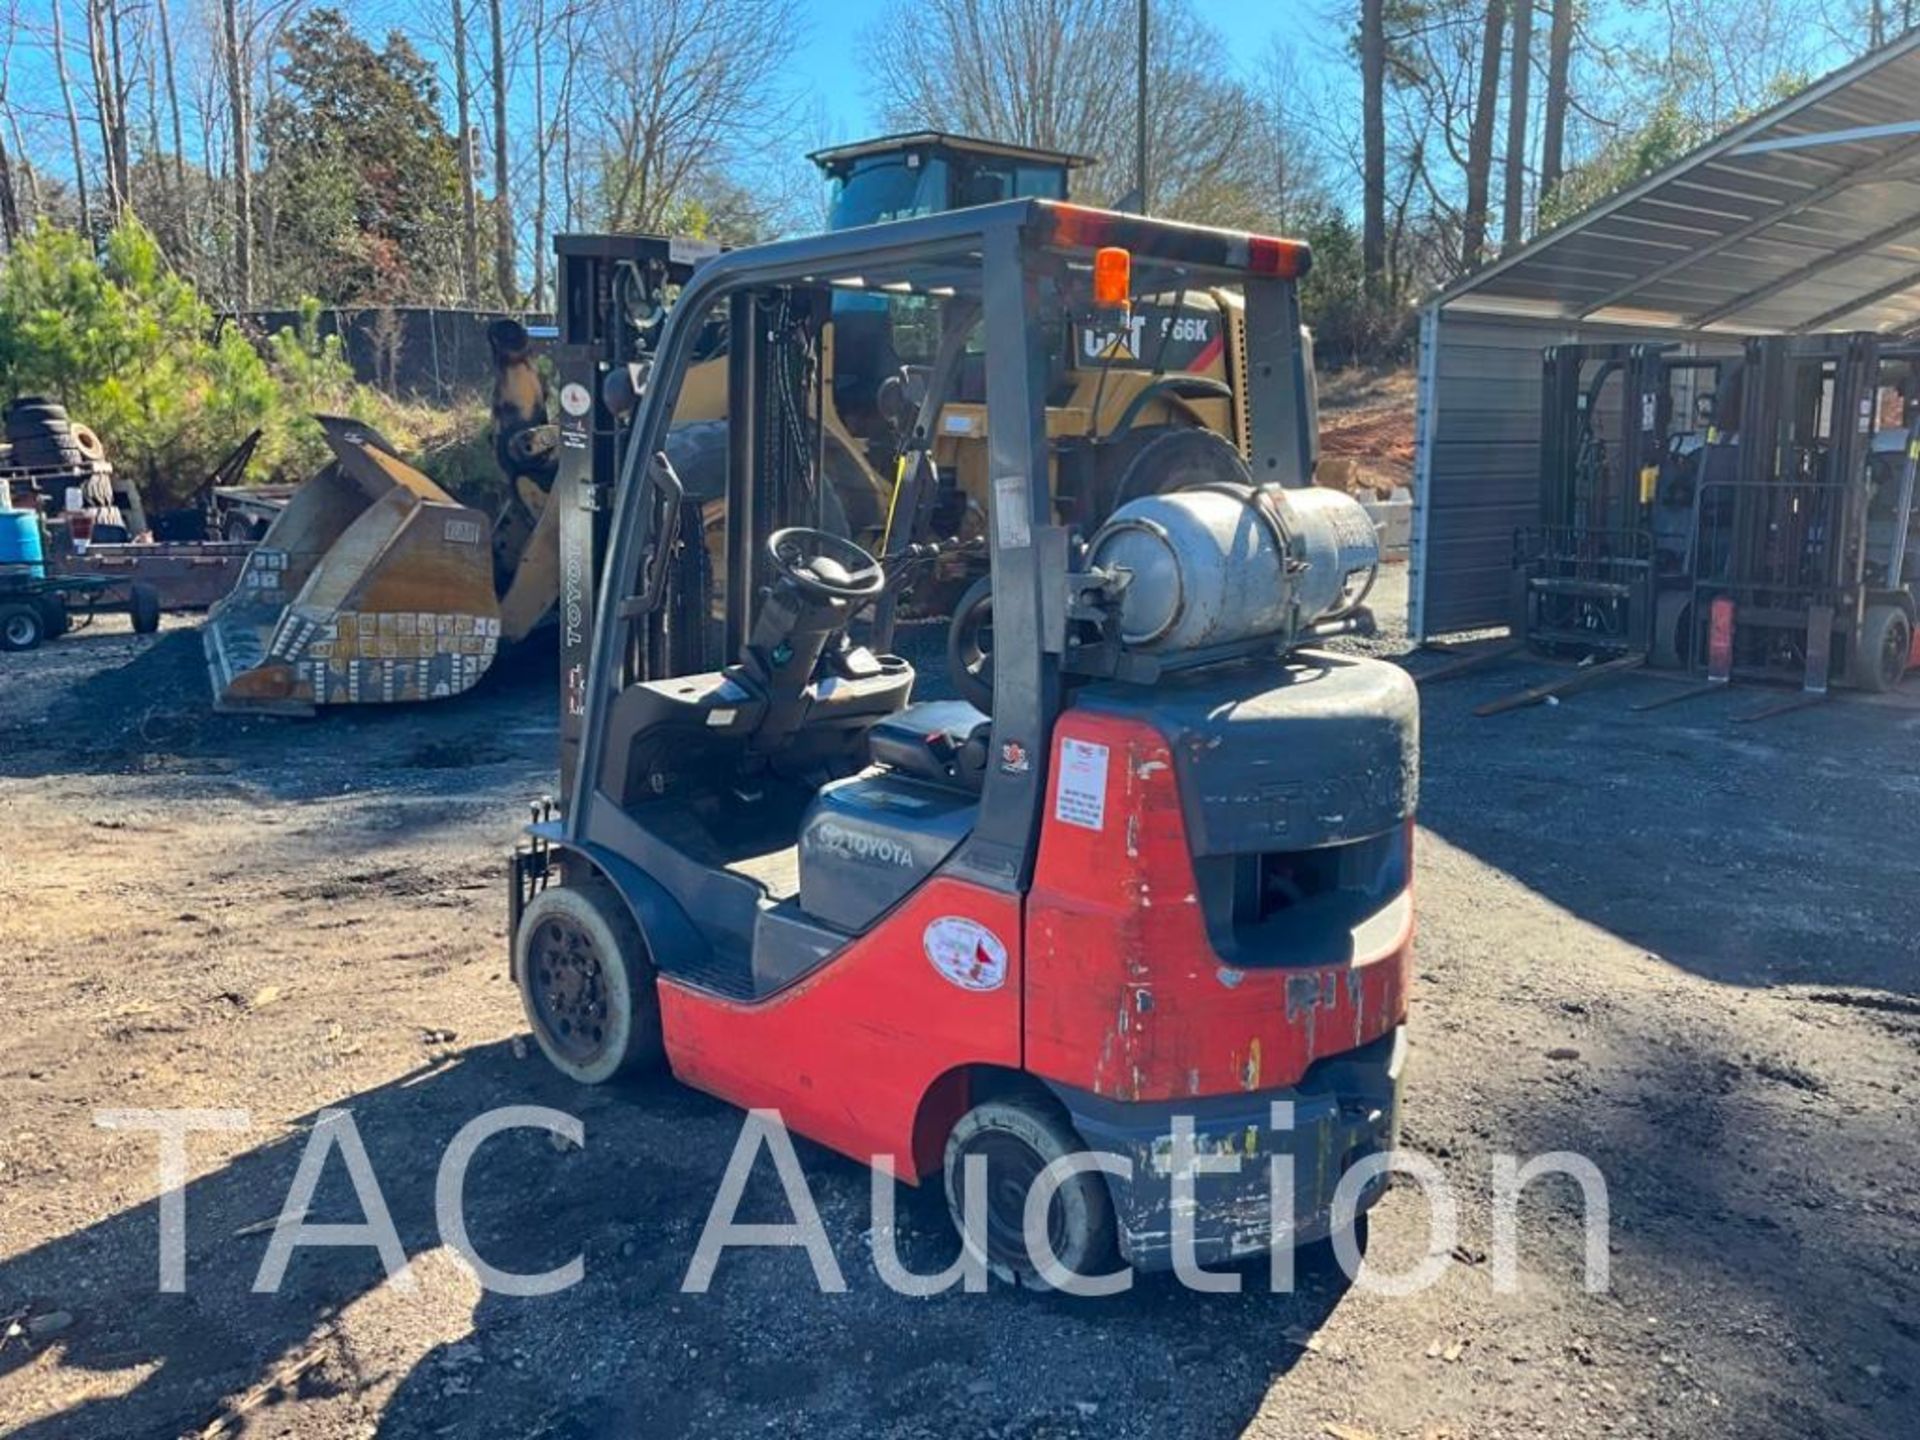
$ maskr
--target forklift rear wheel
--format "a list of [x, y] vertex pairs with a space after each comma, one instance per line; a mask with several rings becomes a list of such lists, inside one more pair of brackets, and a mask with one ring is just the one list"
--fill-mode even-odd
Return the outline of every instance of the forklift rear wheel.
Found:
[[623, 902], [608, 886], [598, 882], [554, 884], [533, 898], [525, 910], [516, 940], [516, 971], [525, 1011], [539, 1046], [557, 1068], [580, 1084], [595, 1085], [658, 1067], [664, 1056], [655, 973], [641, 937]]
[[[1085, 1151], [1085, 1145], [1057, 1109], [1031, 1100], [1013, 1097], [982, 1102], [961, 1118], [947, 1141], [944, 1170], [945, 1192], [954, 1224], [970, 1249], [978, 1250], [964, 1223], [967, 1158], [980, 1155], [986, 1162], [986, 1205], [985, 1264], [997, 1278], [1036, 1289], [1049, 1289], [1030, 1252], [1024, 1228], [1026, 1200], [1039, 1176], [1056, 1160]], [[1111, 1198], [1101, 1172], [1089, 1169], [1074, 1174], [1056, 1190], [1047, 1216], [1047, 1239], [1062, 1269], [1083, 1277], [1097, 1277], [1110, 1272], [1117, 1256], [1117, 1231]]]
[[130, 587], [129, 598], [129, 612], [133, 629], [137, 634], [150, 635], [158, 630], [161, 618], [161, 607], [158, 593], [150, 586], [143, 584], [135, 584]]
[[1877, 605], [1868, 609], [1860, 630], [1856, 646], [1854, 673], [1860, 686], [1871, 692], [1884, 693], [1897, 687], [1905, 675], [1912, 650], [1912, 627], [1904, 612], [1892, 605]]
[[44, 621], [38, 609], [34, 605], [17, 603], [0, 606], [0, 649], [17, 652], [31, 650], [40, 645], [45, 633]]

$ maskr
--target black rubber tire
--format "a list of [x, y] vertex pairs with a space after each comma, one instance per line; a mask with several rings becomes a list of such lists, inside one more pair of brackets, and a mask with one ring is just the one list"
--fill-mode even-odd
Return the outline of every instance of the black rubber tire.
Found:
[[65, 434], [70, 432], [71, 422], [63, 407], [49, 403], [15, 404], [8, 410], [5, 421], [5, 431], [9, 438], [25, 438], [42, 435]]
[[514, 967], [524, 1009], [537, 1044], [555, 1067], [579, 1084], [598, 1085], [665, 1066], [656, 974], [637, 926], [620, 897], [604, 882], [554, 884], [534, 897], [526, 909], [514, 941]]
[[23, 465], [44, 466], [63, 464], [78, 467], [86, 463], [86, 458], [78, 445], [65, 438], [34, 436], [12, 441], [12, 455], [15, 463]]
[[13, 602], [0, 605], [0, 650], [11, 652], [23, 652], [37, 648], [46, 637], [46, 621], [38, 607], [30, 603]]
[[991, 635], [991, 578], [983, 575], [968, 587], [955, 607], [948, 629], [947, 660], [949, 682], [958, 697], [990, 716], [993, 710], [993, 670], [990, 638], [984, 642], [982, 637]]
[[1200, 428], [1168, 428], [1155, 434], [1138, 448], [1117, 478], [1111, 495], [1106, 498], [1099, 518], [1102, 522], [1124, 503], [1148, 495], [1166, 493], [1201, 484], [1226, 483], [1252, 485], [1254, 477], [1236, 447], [1218, 433]]
[[139, 635], [150, 635], [158, 631], [161, 619], [161, 604], [159, 594], [152, 586], [142, 583], [133, 583], [129, 591], [129, 613], [133, 630]]
[[1852, 670], [1854, 685], [1871, 693], [1885, 693], [1897, 687], [1905, 676], [1911, 654], [1913, 632], [1911, 622], [1902, 610], [1892, 605], [1875, 605], [1868, 609], [1856, 639]]
[[670, 428], [663, 448], [684, 488], [686, 500], [703, 504], [726, 499], [727, 489], [728, 423], [725, 419], [687, 423]]
[[257, 540], [259, 534], [254, 521], [241, 514], [228, 514], [223, 523], [223, 535], [228, 542], [252, 542]]
[[[1033, 1180], [1056, 1159], [1087, 1150], [1059, 1106], [1038, 1098], [1013, 1096], [987, 1100], [969, 1110], [956, 1124], [946, 1143], [943, 1179], [950, 1216], [965, 1245], [974, 1245], [965, 1232], [963, 1186], [967, 1156], [977, 1152], [987, 1156], [989, 1200], [987, 1268], [999, 1279], [1038, 1290], [1051, 1288], [1035, 1268], [1022, 1237], [1020, 1218]], [[1118, 1257], [1117, 1228], [1111, 1196], [1103, 1173], [1086, 1169], [1059, 1186], [1049, 1216], [1050, 1241], [1062, 1268], [1078, 1276], [1094, 1279], [1112, 1272]]]
[[1664, 592], [1657, 597], [1653, 625], [1651, 661], [1657, 669], [1686, 669], [1691, 665], [1693, 646], [1693, 596], [1690, 590]]

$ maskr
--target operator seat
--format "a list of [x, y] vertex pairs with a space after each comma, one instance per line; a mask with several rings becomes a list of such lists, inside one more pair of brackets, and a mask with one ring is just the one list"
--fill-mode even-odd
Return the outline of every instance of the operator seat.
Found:
[[870, 759], [898, 774], [974, 795], [980, 793], [988, 762], [991, 719], [965, 700], [918, 702], [879, 721], [868, 732]]

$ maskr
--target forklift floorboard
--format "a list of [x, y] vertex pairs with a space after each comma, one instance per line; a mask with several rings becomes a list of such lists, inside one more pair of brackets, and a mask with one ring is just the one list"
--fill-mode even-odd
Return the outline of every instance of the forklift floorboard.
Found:
[[730, 861], [725, 867], [728, 871], [754, 880], [762, 886], [771, 898], [777, 901], [795, 897], [799, 894], [798, 845], [790, 845], [785, 848], [758, 855], [747, 856]]

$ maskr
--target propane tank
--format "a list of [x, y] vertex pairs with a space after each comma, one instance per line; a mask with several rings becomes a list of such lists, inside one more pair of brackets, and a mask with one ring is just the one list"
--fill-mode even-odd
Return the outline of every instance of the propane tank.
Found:
[[1289, 647], [1314, 623], [1338, 618], [1358, 606], [1379, 564], [1378, 534], [1364, 508], [1349, 495], [1328, 489], [1264, 487], [1221, 483], [1142, 497], [1121, 506], [1091, 540], [1090, 561], [1100, 569], [1130, 572], [1119, 602], [1120, 639], [1134, 649], [1158, 653], [1200, 650], [1271, 635]]

